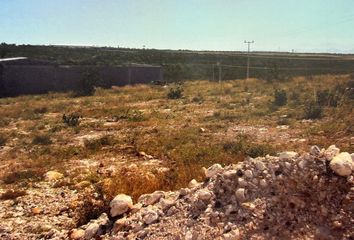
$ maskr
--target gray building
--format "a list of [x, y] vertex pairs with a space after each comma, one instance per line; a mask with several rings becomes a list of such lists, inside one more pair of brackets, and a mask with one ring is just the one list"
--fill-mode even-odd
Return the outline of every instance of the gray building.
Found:
[[98, 77], [100, 81], [99, 86], [108, 88], [112, 86], [122, 86], [130, 84], [146, 84], [155, 81], [162, 81], [162, 68], [158, 66], [142, 64], [131, 64], [119, 66], [92, 66], [58, 65], [47, 61], [37, 60], [21, 57], [11, 58], [0, 59], [0, 97], [23, 95], [24, 94], [39, 94], [53, 92], [74, 91], [80, 89], [82, 79], [87, 72], [94, 72]]

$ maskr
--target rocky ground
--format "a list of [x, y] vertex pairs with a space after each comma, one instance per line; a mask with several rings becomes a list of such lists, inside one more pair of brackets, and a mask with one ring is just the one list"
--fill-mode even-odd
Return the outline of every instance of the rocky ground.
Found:
[[117, 195], [110, 204], [110, 213], [103, 213], [98, 219], [92, 220], [87, 224], [70, 231], [69, 237], [73, 239], [89, 239], [93, 238], [110, 239], [184, 239], [188, 240], [207, 239], [340, 239], [354, 239], [354, 194], [353, 155], [345, 152], [340, 153], [338, 148], [331, 146], [326, 150], [313, 146], [309, 153], [300, 154], [293, 152], [281, 152], [278, 157], [249, 158], [240, 164], [223, 167], [217, 163], [205, 170], [206, 180], [200, 184], [193, 179], [188, 187], [174, 192], [167, 192], [157, 191], [151, 194], [142, 195], [135, 205], [129, 196], [123, 194]]

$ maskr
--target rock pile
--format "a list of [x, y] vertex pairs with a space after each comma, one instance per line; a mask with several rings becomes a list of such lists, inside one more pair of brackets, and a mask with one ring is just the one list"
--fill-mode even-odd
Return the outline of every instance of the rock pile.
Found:
[[189, 187], [173, 192], [164, 192], [160, 191], [141, 196], [137, 203], [133, 205], [129, 196], [119, 194], [111, 203], [111, 217], [104, 214], [98, 219], [92, 221], [79, 229], [73, 230], [72, 235], [88, 239], [99, 236], [103, 239], [182, 239], [190, 240], [205, 239], [225, 239], [229, 240], [250, 239], [354, 239], [354, 196], [353, 155], [346, 153], [340, 153], [338, 148], [332, 146], [326, 150], [312, 147], [310, 152], [302, 155], [292, 152], [285, 152], [276, 157], [269, 156], [255, 159], [249, 158], [238, 164], [225, 167], [216, 164], [205, 170], [206, 180], [200, 184], [193, 180]]

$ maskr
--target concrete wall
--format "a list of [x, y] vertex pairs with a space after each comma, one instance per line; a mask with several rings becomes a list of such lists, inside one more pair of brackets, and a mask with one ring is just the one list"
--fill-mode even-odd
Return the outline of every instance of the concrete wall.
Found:
[[58, 92], [76, 90], [80, 87], [80, 82], [85, 72], [92, 71], [97, 73], [101, 81], [101, 87], [122, 86], [129, 84], [148, 83], [155, 81], [162, 80], [161, 69], [160, 67], [134, 67], [124, 67], [104, 66], [100, 67], [80, 66], [59, 66], [43, 65], [39, 66], [33, 65], [3, 65], [0, 69], [0, 96], [14, 96], [24, 94], [40, 94], [50, 92]]

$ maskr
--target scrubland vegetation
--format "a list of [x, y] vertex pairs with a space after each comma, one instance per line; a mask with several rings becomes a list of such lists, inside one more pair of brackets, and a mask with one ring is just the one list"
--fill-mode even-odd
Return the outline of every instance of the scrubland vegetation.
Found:
[[207, 167], [213, 163], [230, 164], [241, 161], [248, 156], [254, 157], [274, 154], [282, 150], [291, 150], [302, 151], [315, 144], [325, 148], [334, 143], [344, 151], [354, 152], [354, 110], [353, 75], [321, 75], [310, 77], [298, 77], [290, 78], [286, 81], [269, 81], [258, 79], [222, 81], [222, 84], [208, 81], [188, 81], [166, 86], [140, 85], [108, 89], [96, 89], [93, 96], [74, 97], [71, 93], [50, 93], [46, 95], [26, 96], [0, 99], [0, 155], [1, 163], [0, 174], [4, 184], [14, 184], [24, 188], [33, 182], [41, 181], [45, 172], [52, 170], [60, 171], [71, 180], [63, 183], [69, 186], [85, 181], [96, 186], [108, 199], [118, 193], [127, 193], [136, 199], [142, 194], [159, 189], [166, 190], [184, 187], [193, 178], [199, 180], [203, 178], [202, 167]]

